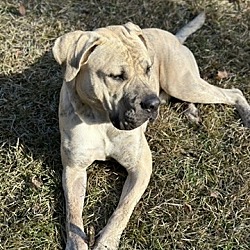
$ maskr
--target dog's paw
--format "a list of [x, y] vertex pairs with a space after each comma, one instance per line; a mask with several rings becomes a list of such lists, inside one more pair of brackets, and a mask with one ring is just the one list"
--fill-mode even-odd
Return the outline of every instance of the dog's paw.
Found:
[[112, 249], [108, 247], [110, 246], [104, 245], [97, 244], [99, 245], [95, 246], [93, 250], [107, 250]]
[[239, 102], [239, 103], [236, 104], [236, 108], [240, 115], [244, 126], [248, 128], [250, 128], [250, 108], [249, 104], [245, 101], [245, 104], [243, 101], [243, 104]]
[[201, 120], [199, 115], [199, 111], [198, 110], [193, 103], [190, 103], [188, 106], [188, 107], [184, 113], [185, 115], [188, 119], [189, 120], [194, 123], [198, 125], [199, 124]]
[[241, 120], [243, 120], [243, 123], [246, 128], [250, 128], [250, 112], [249, 115], [245, 117]]
[[65, 250], [88, 250], [88, 245], [83, 240], [78, 238], [79, 239], [75, 238], [71, 238], [67, 240], [67, 242]]
[[102, 241], [97, 241], [97, 242], [93, 250], [117, 250], [119, 246], [119, 241], [118, 241], [114, 239], [112, 240], [104, 241], [100, 240]]

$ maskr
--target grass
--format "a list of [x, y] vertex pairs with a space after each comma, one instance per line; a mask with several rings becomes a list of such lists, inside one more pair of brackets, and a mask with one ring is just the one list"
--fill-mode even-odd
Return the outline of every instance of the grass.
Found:
[[[132, 0], [128, 2], [123, 0], [109, 1], [104, 0], [82, 1], [78, 0], [44, 1], [23, 1], [27, 12], [23, 17], [18, 11], [18, 1], [5, 0], [0, 3], [0, 104], [1, 108], [0, 129], [0, 249], [62, 249], [65, 245], [65, 233], [64, 229], [65, 217], [64, 202], [61, 184], [61, 174], [62, 170], [59, 151], [60, 144], [59, 137], [57, 111], [59, 93], [62, 80], [61, 73], [50, 52], [53, 41], [59, 36], [71, 30], [82, 29], [89, 30], [110, 24], [121, 24], [131, 20], [142, 27], [156, 27], [175, 32], [190, 19], [203, 10], [207, 12], [207, 20], [202, 29], [188, 39], [187, 44], [195, 54], [200, 67], [202, 77], [211, 83], [223, 87], [239, 87], [250, 101], [249, 68], [249, 50], [250, 44], [249, 29], [249, 1], [204, 0], [188, 1], [174, 1], [158, 0], [152, 1]], [[250, 249], [250, 135], [249, 130], [243, 128], [238, 115], [232, 107], [221, 105], [198, 105], [203, 122], [198, 126], [190, 123], [183, 114], [186, 104], [173, 103], [162, 107], [158, 120], [148, 128], [147, 137], [153, 154], [154, 170], [149, 187], [138, 204], [127, 227], [122, 236], [120, 249], [161, 249], [216, 249], [221, 250]], [[97, 233], [105, 224], [117, 203], [126, 174], [123, 168], [112, 161], [111, 163], [95, 163], [89, 169], [88, 193], [83, 217], [87, 232], [93, 227]], [[229, 74], [229, 78], [217, 79], [217, 71], [226, 70]]]

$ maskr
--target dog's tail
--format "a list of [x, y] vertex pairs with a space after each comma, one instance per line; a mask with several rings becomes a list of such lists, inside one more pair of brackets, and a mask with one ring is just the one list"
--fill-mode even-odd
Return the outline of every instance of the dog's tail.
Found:
[[188, 37], [193, 33], [199, 29], [204, 24], [205, 20], [205, 14], [206, 13], [202, 12], [191, 21], [188, 23], [175, 34], [175, 35], [182, 44], [183, 44]]

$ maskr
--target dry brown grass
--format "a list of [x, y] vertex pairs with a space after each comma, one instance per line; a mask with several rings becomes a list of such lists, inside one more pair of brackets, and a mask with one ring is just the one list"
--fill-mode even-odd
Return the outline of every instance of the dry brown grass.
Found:
[[[230, 88], [239, 87], [250, 101], [249, 68], [249, 50], [250, 46], [249, 27], [249, 2], [220, 0], [173, 1], [159, 0], [150, 1], [134, 0], [130, 1], [118, 0], [114, 1], [100, 0], [87, 1], [73, 0], [25, 1], [26, 15], [21, 16], [18, 11], [18, 1], [5, 0], [0, 2], [0, 104], [1, 108], [0, 127], [0, 249], [62, 249], [64, 245], [64, 222], [65, 218], [63, 194], [61, 187], [61, 167], [59, 151], [59, 138], [57, 112], [59, 92], [62, 80], [60, 70], [52, 58], [50, 50], [54, 40], [60, 35], [72, 30], [81, 29], [92, 29], [110, 24], [119, 24], [132, 21], [143, 27], [158, 27], [174, 32], [203, 9], [207, 12], [207, 21], [203, 28], [190, 38], [187, 43], [195, 55], [200, 66], [202, 76], [212, 84]], [[183, 114], [186, 105], [177, 103], [162, 107], [159, 119], [148, 128], [147, 137], [153, 154], [154, 164], [154, 171], [149, 187], [136, 208], [126, 230], [122, 236], [121, 249], [198, 249], [250, 249], [250, 161], [249, 130], [243, 128], [238, 115], [233, 108], [222, 105], [199, 105], [203, 122], [199, 127], [189, 123]], [[89, 168], [88, 194], [86, 200], [86, 208], [83, 214], [87, 232], [92, 224], [97, 232], [103, 227], [117, 203], [126, 172], [116, 163], [97, 163]], [[218, 70], [225, 70], [230, 73], [229, 78], [218, 80], [216, 76]]]

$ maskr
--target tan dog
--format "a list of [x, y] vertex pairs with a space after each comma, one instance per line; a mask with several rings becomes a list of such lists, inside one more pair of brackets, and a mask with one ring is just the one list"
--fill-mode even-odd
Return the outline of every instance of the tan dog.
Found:
[[[59, 114], [60, 122], [62, 163], [64, 167], [63, 174], [63, 186], [65, 194], [67, 214], [67, 242], [66, 249], [88, 249], [86, 236], [83, 229], [82, 214], [87, 178], [86, 169], [96, 160], [114, 159], [126, 168], [128, 174], [118, 206], [99, 236], [94, 247], [95, 250], [111, 250], [118, 249], [120, 237], [130, 217], [135, 206], [144, 192], [148, 184], [152, 169], [151, 153], [144, 135], [148, 121], [156, 118], [160, 102], [159, 98], [160, 92], [164, 97], [171, 96], [190, 103], [223, 103], [235, 106], [239, 112], [245, 125], [250, 127], [250, 107], [239, 89], [222, 89], [211, 85], [201, 79], [195, 59], [189, 49], [181, 44], [187, 36], [200, 27], [204, 20], [203, 13], [175, 36], [165, 31], [157, 29], [141, 29], [132, 23], [128, 23], [122, 26], [111, 26], [93, 31], [77, 31], [66, 34], [56, 40], [53, 50], [54, 56], [58, 63], [63, 66], [64, 76], [64, 82], [61, 90]], [[190, 104], [192, 115], [196, 118], [196, 109]]]

